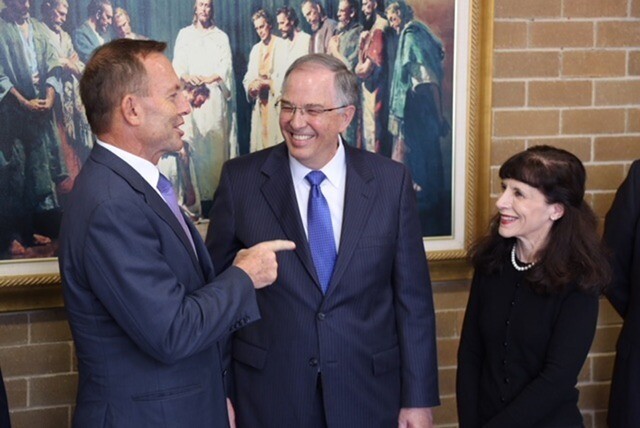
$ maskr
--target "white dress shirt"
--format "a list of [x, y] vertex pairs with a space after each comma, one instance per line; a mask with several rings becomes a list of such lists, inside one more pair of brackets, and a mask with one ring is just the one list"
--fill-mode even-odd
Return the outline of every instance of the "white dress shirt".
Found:
[[[320, 188], [328, 204], [331, 216], [332, 226], [336, 248], [338, 252], [341, 233], [345, 195], [346, 175], [346, 162], [345, 151], [342, 140], [340, 139], [337, 151], [333, 158], [323, 167], [319, 170], [325, 174], [326, 178], [321, 184]], [[305, 233], [308, 240], [308, 233], [307, 216], [309, 195], [311, 187], [310, 183], [305, 179], [306, 175], [312, 170], [302, 164], [289, 154], [289, 163], [298, 206]]]
[[157, 187], [160, 173], [156, 166], [147, 160], [110, 144], [104, 142], [96, 138], [98, 144], [111, 152], [132, 167], [135, 171], [139, 173], [145, 181], [149, 183], [152, 188], [162, 197], [162, 195]]

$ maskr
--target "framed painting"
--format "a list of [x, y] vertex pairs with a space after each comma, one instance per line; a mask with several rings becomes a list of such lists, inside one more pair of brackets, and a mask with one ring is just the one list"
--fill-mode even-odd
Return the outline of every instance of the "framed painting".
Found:
[[[405, 163], [412, 173], [421, 216], [424, 245], [436, 279], [450, 279], [465, 276], [464, 250], [488, 216], [488, 132], [490, 119], [490, 75], [493, 2], [476, 0], [411, 0], [397, 2], [386, 0], [319, 0], [308, 5], [308, 0], [215, 0], [204, 10], [191, 0], [77, 0], [33, 1], [29, 10], [16, 10], [18, 2], [0, 1], [0, 16], [7, 24], [0, 28], [0, 72], [0, 189], [0, 291], [7, 294], [9, 289], [41, 290], [60, 284], [56, 258], [59, 221], [74, 180], [94, 143], [83, 112], [77, 85], [82, 73], [82, 64], [99, 44], [116, 37], [147, 38], [167, 41], [167, 54], [184, 83], [193, 110], [185, 126], [185, 150], [160, 161], [159, 168], [174, 181], [183, 205], [203, 232], [223, 161], [278, 143], [281, 137], [273, 124], [275, 103], [286, 67], [298, 56], [310, 51], [325, 52], [339, 58], [359, 76], [360, 97], [356, 119], [343, 136], [344, 142]], [[23, 42], [7, 28], [24, 14], [31, 19], [36, 42], [30, 49], [33, 67], [28, 68], [17, 48]], [[4, 303], [4, 310], [33, 308], [23, 295], [17, 304]], [[59, 304], [61, 296], [55, 294], [37, 301], [39, 307]], [[196, 29], [205, 22], [216, 36], [203, 40]]]

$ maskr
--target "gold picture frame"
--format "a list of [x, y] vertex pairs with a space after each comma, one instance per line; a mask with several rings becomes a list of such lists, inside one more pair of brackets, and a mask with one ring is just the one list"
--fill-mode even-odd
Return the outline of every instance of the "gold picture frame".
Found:
[[[457, 26], [459, 17], [467, 14], [465, 28], [458, 34], [464, 34], [464, 41], [456, 45], [466, 47], [466, 84], [464, 108], [466, 116], [462, 138], [464, 150], [459, 154], [464, 161], [462, 194], [455, 189], [465, 206], [457, 215], [462, 216], [462, 231], [453, 249], [430, 249], [429, 237], [425, 239], [425, 249], [430, 262], [432, 280], [437, 282], [470, 278], [470, 269], [465, 258], [468, 245], [488, 223], [490, 214], [489, 201], [489, 168], [491, 113], [491, 98], [494, 0], [455, 0]], [[58, 267], [56, 258], [0, 261], [0, 312], [8, 312], [58, 307], [63, 305]], [[410, 4], [421, 0], [412, 0]]]
[[461, 249], [438, 251], [429, 251], [428, 244], [425, 243], [433, 281], [446, 281], [471, 278], [472, 271], [466, 259], [466, 250], [471, 243], [484, 229], [489, 222], [491, 211], [489, 204], [491, 123], [493, 36], [494, 0], [485, 1], [471, 0], [469, 4], [468, 65], [468, 86], [466, 106], [467, 117], [465, 136], [466, 140], [465, 151], [464, 199], [465, 203], [464, 216], [464, 233], [460, 240], [464, 243]]

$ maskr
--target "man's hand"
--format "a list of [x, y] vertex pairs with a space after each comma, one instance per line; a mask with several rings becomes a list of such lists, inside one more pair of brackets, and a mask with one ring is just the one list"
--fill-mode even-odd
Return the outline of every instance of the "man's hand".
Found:
[[222, 78], [220, 75], [216, 74], [211, 74], [213, 75], [205, 76], [199, 76], [201, 85], [202, 84], [210, 84], [222, 82]]
[[431, 408], [428, 408], [401, 408], [398, 419], [398, 428], [433, 428], [433, 418]]
[[252, 98], [257, 98], [258, 95], [261, 88], [262, 83], [262, 79], [257, 78], [259, 79], [254, 79], [249, 85], [248, 87], [249, 91], [249, 96]]
[[252, 281], [256, 290], [265, 287], [275, 282], [277, 275], [277, 268], [276, 251], [295, 250], [295, 242], [284, 240], [274, 240], [272, 241], [266, 241], [255, 245], [247, 249], [240, 250], [237, 254], [234, 260], [233, 265], [240, 268], [248, 274]]
[[45, 101], [41, 99], [38, 99], [26, 100], [26, 98], [22, 104], [22, 107], [26, 110], [33, 113], [45, 111]]
[[235, 412], [231, 401], [228, 397], [226, 400], [227, 404], [228, 415], [229, 423], [230, 428], [236, 428]]

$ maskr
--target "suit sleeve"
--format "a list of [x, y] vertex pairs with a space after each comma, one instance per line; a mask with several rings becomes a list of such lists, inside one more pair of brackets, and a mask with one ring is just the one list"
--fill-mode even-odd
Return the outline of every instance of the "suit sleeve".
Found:
[[470, 428], [479, 427], [479, 420], [478, 399], [480, 392], [480, 384], [481, 370], [485, 352], [479, 322], [480, 294], [481, 281], [476, 273], [472, 282], [463, 324], [458, 352], [458, 361], [456, 381], [456, 392], [458, 419], [461, 428]]
[[605, 243], [612, 252], [613, 282], [605, 290], [605, 294], [618, 313], [624, 318], [626, 314], [630, 296], [632, 263], [634, 259], [635, 246], [637, 239], [636, 231], [640, 217], [640, 161], [636, 161], [632, 165], [628, 175], [618, 190], [610, 210], [606, 215], [603, 238]]
[[[97, 298], [128, 336], [145, 352], [168, 365], [209, 347], [226, 334], [259, 317], [255, 295], [250, 278], [241, 269], [231, 268], [221, 273], [211, 282], [198, 287], [181, 283], [168, 258], [181, 256], [179, 252], [164, 248], [157, 231], [139, 205], [129, 199], [122, 198], [110, 200], [97, 207], [92, 215], [83, 253], [85, 273]], [[185, 257], [185, 264], [191, 264], [191, 260]], [[122, 256], [131, 254], [140, 255], [135, 257]]]
[[405, 169], [400, 198], [397, 251], [394, 262], [393, 278], [396, 318], [401, 354], [402, 397], [401, 404], [402, 408], [415, 407], [431, 407], [439, 405], [437, 360], [435, 330], [435, 318], [432, 291], [425, 251], [424, 251], [415, 195], [409, 173]]
[[594, 337], [598, 314], [598, 296], [588, 295], [577, 290], [569, 293], [563, 300], [561, 309], [554, 324], [554, 329], [547, 348], [544, 364], [540, 372], [508, 406], [490, 420], [484, 427], [490, 428], [534, 427], [539, 425], [540, 418], [546, 415], [566, 399], [568, 390], [574, 390], [577, 381], [577, 377], [584, 363]]

